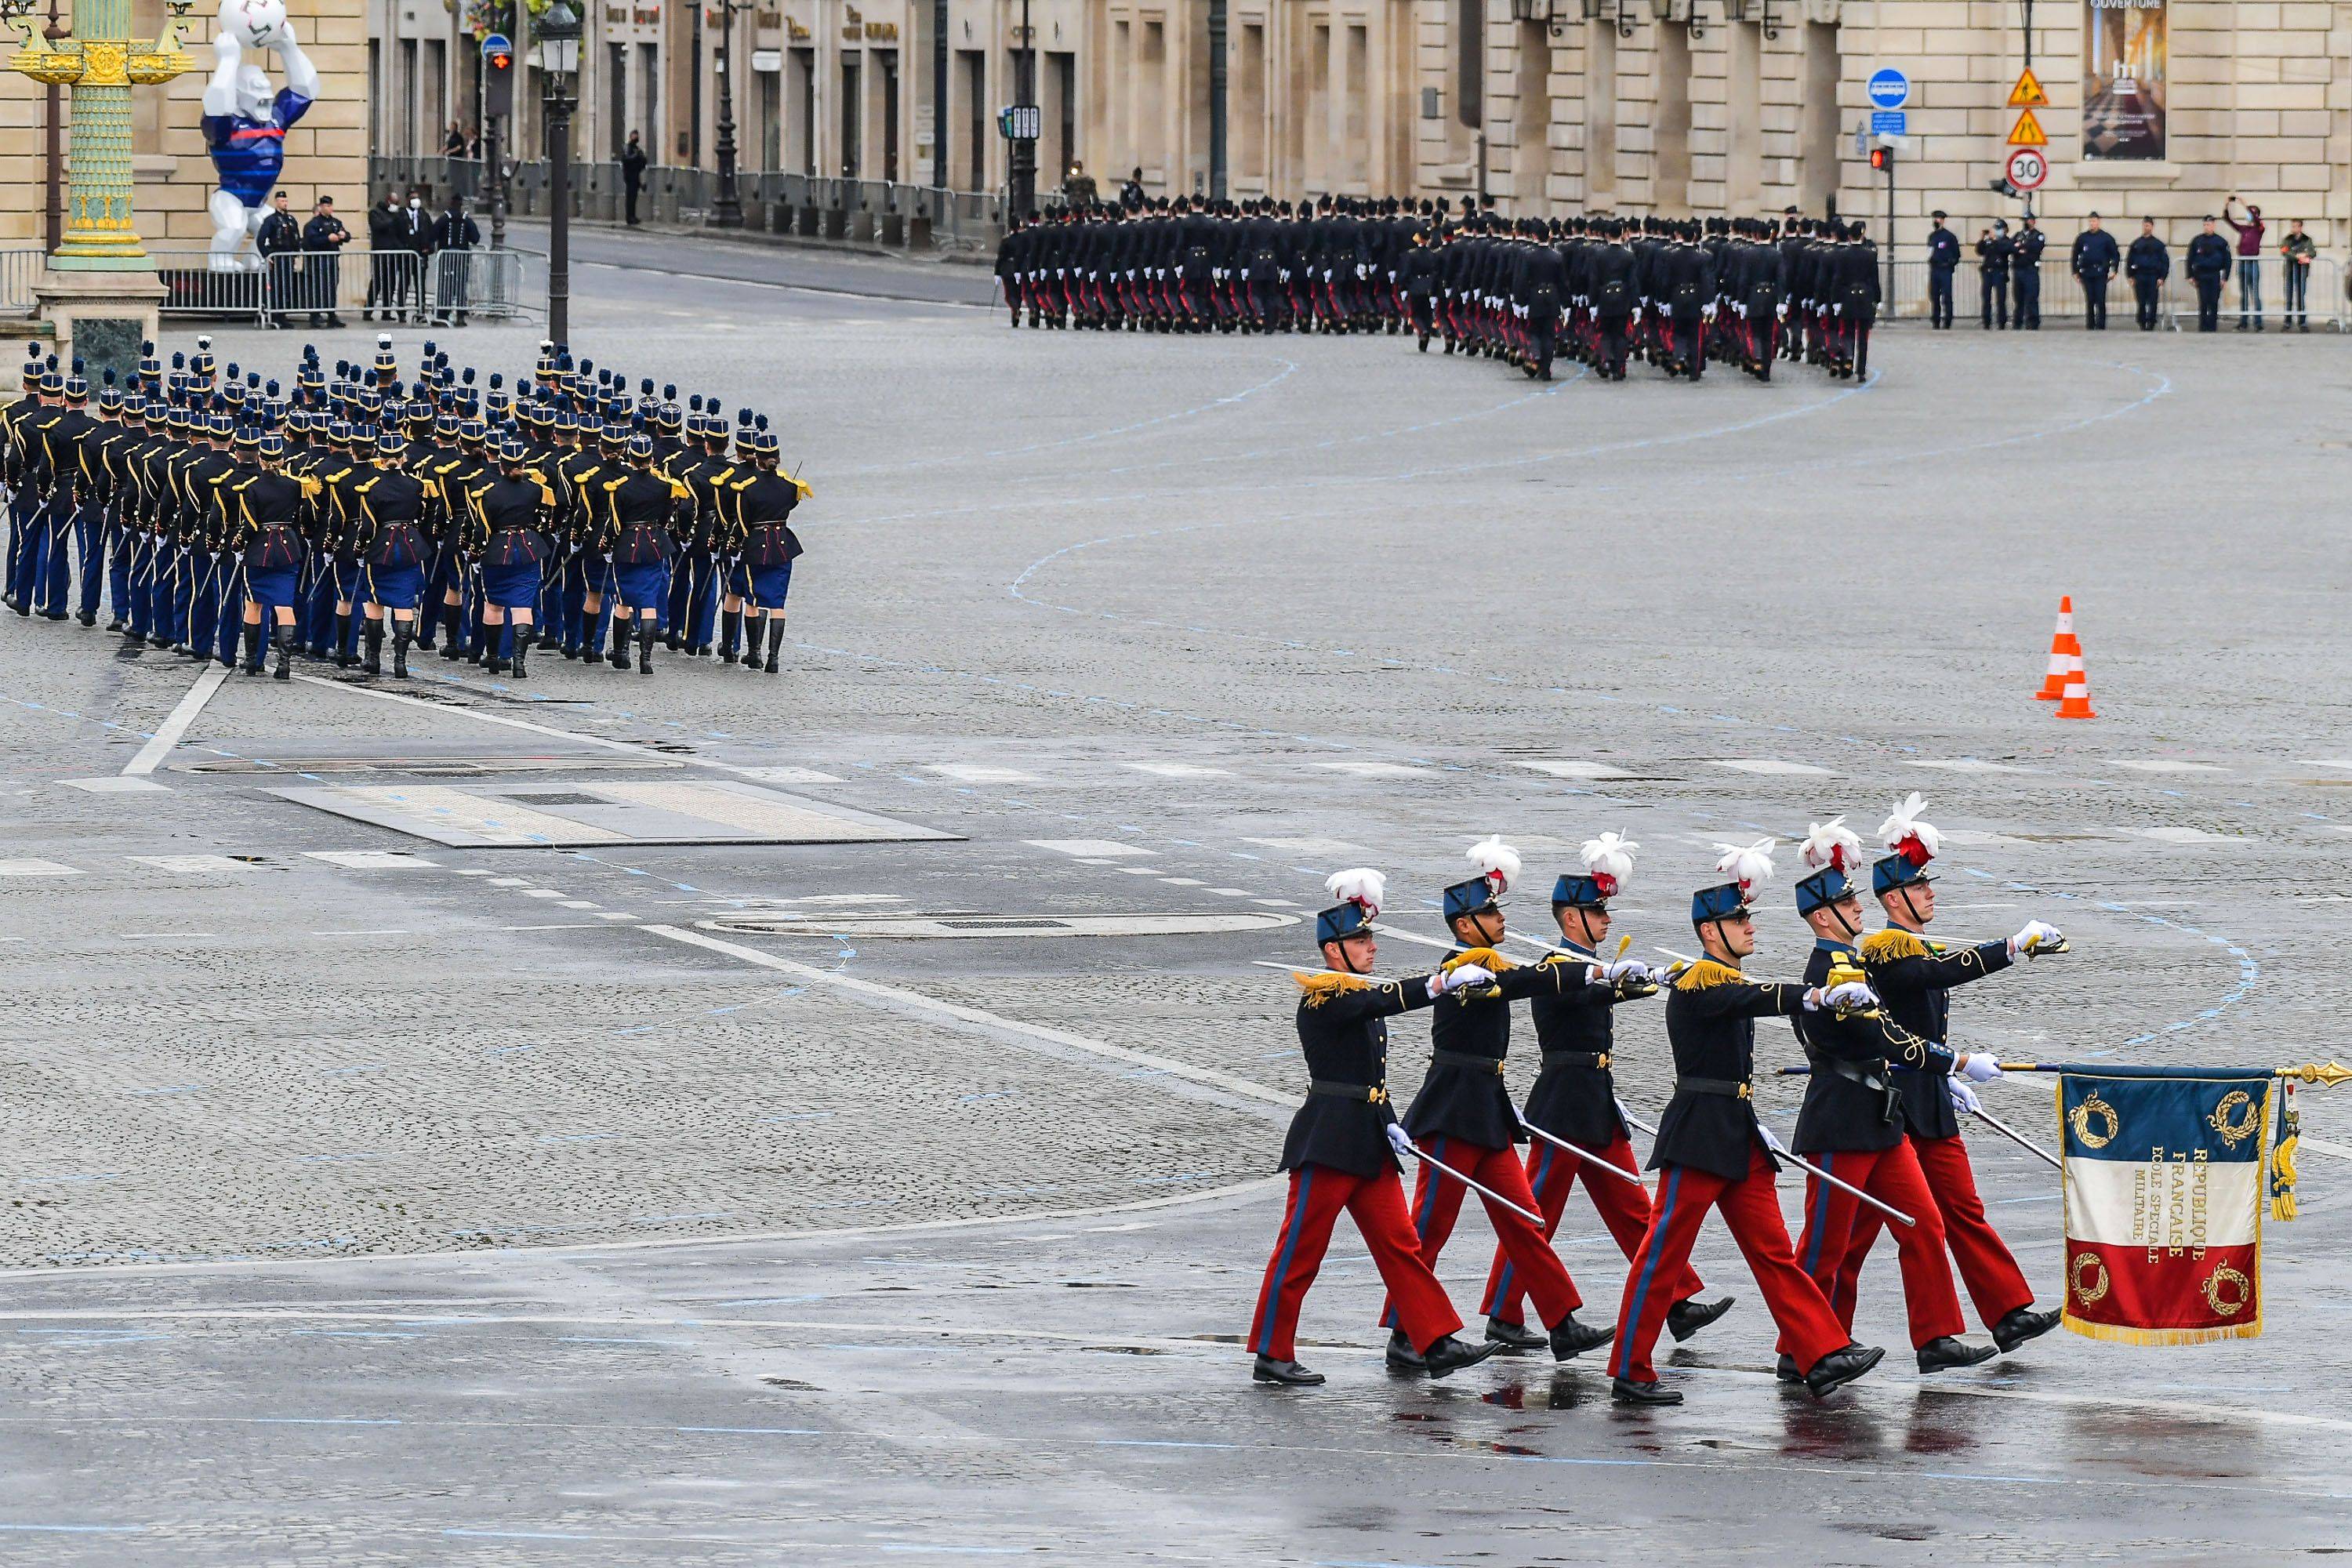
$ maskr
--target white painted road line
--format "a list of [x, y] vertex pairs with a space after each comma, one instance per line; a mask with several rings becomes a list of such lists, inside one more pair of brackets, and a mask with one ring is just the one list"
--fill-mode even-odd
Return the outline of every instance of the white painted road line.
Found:
[[0, 859], [0, 876], [32, 877], [65, 877], [82, 875], [78, 868], [50, 860], [33, 858]]
[[1432, 773], [1432, 769], [1409, 764], [1377, 761], [1324, 761], [1311, 763], [1312, 767], [1365, 778], [1391, 778], [1426, 775]]
[[346, 851], [315, 851], [304, 852], [306, 858], [356, 869], [415, 869], [435, 868], [437, 863], [419, 856], [405, 852], [375, 850], [350, 850]]
[[1908, 765], [1943, 771], [1969, 773], [2029, 773], [2038, 770], [1971, 759], [1934, 760], [1911, 759]]
[[2216, 764], [2174, 760], [2115, 760], [2116, 766], [2138, 772], [2152, 773], [2176, 773], [2207, 772], [2223, 772], [2227, 770]]
[[1710, 761], [1706, 765], [1753, 774], [1773, 776], [1834, 776], [1832, 770], [1811, 764], [1772, 759], [1726, 759]]
[[1048, 839], [1024, 841], [1034, 847], [1076, 858], [1113, 858], [1150, 856], [1154, 851], [1126, 842], [1100, 839]]
[[1276, 851], [1285, 856], [1307, 859], [1339, 858], [1369, 855], [1370, 851], [1362, 846], [1333, 838], [1322, 837], [1247, 837], [1244, 842]]
[[1174, 1077], [1287, 1111], [1296, 1107], [1297, 1096], [1222, 1071], [1125, 1047], [1066, 1031], [1032, 1024], [841, 973], [799, 963], [698, 932], [667, 925], [647, 925], [640, 929], [670, 941], [699, 947], [792, 976], [808, 984], [832, 986], [876, 1000], [897, 1009], [950, 1018], [1001, 1035], [1010, 1035], [1076, 1050]]
[[226, 667], [208, 665], [150, 740], [122, 770], [124, 776], [141, 776], [152, 773], [172, 751], [229, 673]]
[[1161, 777], [1186, 779], [1224, 776], [1233, 776], [1233, 770], [1215, 766], [1180, 763], [1146, 763], [1128, 762], [1118, 765], [1130, 770]]
[[1601, 763], [1559, 759], [1517, 759], [1518, 765], [1558, 777], [1584, 780], [1624, 779], [1635, 776], [1625, 770]]
[[1034, 784], [1043, 782], [1036, 775], [1013, 768], [982, 764], [940, 763], [924, 765], [925, 770], [962, 783], [982, 784]]
[[168, 786], [157, 784], [145, 777], [118, 774], [94, 777], [61, 779], [56, 782], [62, 785], [94, 794], [168, 793]]

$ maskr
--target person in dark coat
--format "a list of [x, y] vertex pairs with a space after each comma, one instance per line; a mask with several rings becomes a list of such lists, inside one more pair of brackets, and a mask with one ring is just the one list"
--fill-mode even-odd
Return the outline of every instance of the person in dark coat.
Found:
[[464, 198], [453, 188], [447, 199], [447, 208], [427, 229], [426, 246], [436, 258], [434, 314], [435, 325], [463, 327], [467, 321], [468, 254], [481, 242], [479, 227], [465, 208]]
[[2014, 241], [2012, 280], [2014, 288], [2013, 325], [2020, 331], [2038, 331], [2040, 327], [2040, 265], [2048, 237], [2038, 226], [2038, 220], [2031, 215], [2024, 217]]
[[2125, 271], [2135, 291], [2137, 321], [2142, 331], [2155, 331], [2158, 321], [2158, 303], [2161, 289], [2171, 269], [2171, 260], [2167, 244], [2156, 235], [2153, 219], [2143, 219], [2141, 235], [2134, 240], [2125, 261]]
[[1974, 247], [1979, 259], [1981, 296], [1981, 325], [1983, 330], [2008, 330], [2008, 291], [2014, 248], [2005, 220], [1997, 218], [1991, 227], [1982, 232]]
[[1932, 329], [1949, 330], [1953, 321], [1953, 277], [1962, 257], [1957, 236], [1945, 226], [1948, 215], [1940, 208], [1931, 214], [1932, 226], [1927, 239], [1928, 292]]
[[2104, 230], [2099, 213], [2088, 214], [2086, 228], [2075, 237], [2070, 250], [2069, 270], [2081, 283], [2085, 302], [2086, 330], [2105, 330], [2107, 322], [2106, 294], [2108, 283], [2118, 268], [2121, 258], [2115, 237]]
[[373, 321], [380, 305], [387, 321], [395, 319], [394, 298], [400, 288], [400, 272], [410, 264], [408, 226], [396, 192], [386, 189], [380, 203], [368, 211], [370, 271], [368, 287], [363, 304], [363, 321]]
[[301, 288], [299, 268], [303, 246], [303, 225], [290, 213], [289, 194], [281, 189], [274, 195], [272, 212], [263, 221], [256, 236], [256, 249], [265, 264], [265, 325], [273, 328], [284, 326], [284, 317], [296, 309]]
[[648, 160], [637, 131], [632, 130], [628, 133], [619, 160], [625, 190], [625, 221], [628, 226], [637, 226], [640, 221], [637, 208]]
[[2203, 219], [2201, 232], [2190, 240], [2183, 268], [2198, 292], [2198, 331], [2203, 332], [2218, 331], [2218, 313], [2222, 287], [2231, 270], [2231, 257], [2229, 243], [2217, 234], [2215, 218], [2209, 215]]
[[340, 291], [340, 252], [352, 238], [348, 229], [334, 214], [332, 197], [321, 195], [302, 231], [302, 247], [306, 254], [304, 278], [311, 327], [338, 330], [345, 326], [336, 310]]
[[1302, 1303], [1318, 1273], [1341, 1209], [1352, 1216], [1397, 1309], [1401, 1335], [1413, 1347], [1417, 1364], [1434, 1378], [1484, 1360], [1503, 1348], [1496, 1342], [1469, 1345], [1454, 1337], [1463, 1323], [1429, 1264], [1421, 1256], [1396, 1171], [1396, 1160], [1412, 1143], [1395, 1116], [1386, 1084], [1387, 1017], [1433, 1004], [1450, 992], [1491, 984], [1493, 974], [1468, 963], [1406, 981], [1385, 980], [1370, 974], [1377, 947], [1370, 927], [1384, 896], [1383, 878], [1375, 870], [1357, 869], [1335, 874], [1326, 886], [1338, 903], [1318, 915], [1317, 935], [1326, 968], [1296, 975], [1302, 993], [1295, 1023], [1309, 1075], [1307, 1097], [1290, 1124], [1278, 1168], [1290, 1173], [1289, 1195], [1276, 1244], [1268, 1264], [1246, 1343], [1255, 1354], [1254, 1381], [1297, 1385], [1320, 1384], [1325, 1378], [1295, 1360], [1295, 1335]]
[[[1535, 994], [1529, 1006], [1541, 1050], [1540, 1069], [1524, 1107], [1523, 1119], [1531, 1131], [1567, 1141], [1592, 1156], [1583, 1160], [1539, 1136], [1528, 1144], [1528, 1179], [1549, 1238], [1557, 1233], [1570, 1191], [1580, 1180], [1607, 1229], [1629, 1261], [1638, 1249], [1654, 1212], [1613, 1087], [1612, 1016], [1617, 1005], [1658, 992], [1652, 972], [1637, 961], [1601, 956], [1612, 922], [1607, 903], [1630, 878], [1634, 844], [1612, 832], [1582, 846], [1583, 872], [1558, 878], [1551, 907], [1563, 943], [1543, 964], [1583, 971], [1584, 983]], [[1481, 1304], [1490, 1340], [1538, 1343], [1524, 1328], [1527, 1287], [1507, 1249], [1497, 1245]], [[1664, 1287], [1672, 1300], [1666, 1325], [1678, 1343], [1722, 1316], [1732, 1304], [1730, 1298], [1701, 1302], [1702, 1281], [1686, 1263]], [[1626, 1174], [1621, 1180], [1590, 1166], [1603, 1163]]]
[[1854, 1344], [1822, 1291], [1794, 1259], [1774, 1184], [1777, 1164], [1755, 1114], [1752, 1082], [1755, 1019], [1875, 1003], [1868, 986], [1852, 982], [1826, 987], [1748, 981], [1738, 966], [1755, 947], [1752, 894], [1771, 874], [1768, 838], [1756, 846], [1728, 848], [1717, 869], [1732, 879], [1695, 893], [1690, 916], [1705, 956], [1683, 968], [1667, 1000], [1666, 1023], [1677, 1079], [1658, 1125], [1650, 1168], [1664, 1173], [1653, 1220], [1629, 1271], [1610, 1368], [1615, 1402], [1643, 1406], [1680, 1405], [1682, 1394], [1661, 1386], [1650, 1357], [1671, 1308], [1669, 1282], [1679, 1278], [1707, 1210], [1718, 1210], [1739, 1245], [1807, 1388], [1818, 1398], [1872, 1370], [1885, 1352]]

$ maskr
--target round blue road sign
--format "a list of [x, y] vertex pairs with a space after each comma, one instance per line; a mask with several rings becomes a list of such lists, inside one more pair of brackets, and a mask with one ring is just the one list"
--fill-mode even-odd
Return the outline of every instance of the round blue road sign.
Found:
[[1902, 72], [1892, 68], [1881, 68], [1870, 77], [1867, 86], [1868, 96], [1874, 106], [1884, 110], [1900, 107], [1907, 99], [1909, 88], [1907, 79]]

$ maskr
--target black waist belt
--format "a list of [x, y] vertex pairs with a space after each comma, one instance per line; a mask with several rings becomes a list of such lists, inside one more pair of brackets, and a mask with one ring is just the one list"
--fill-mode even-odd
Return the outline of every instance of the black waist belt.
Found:
[[1748, 1080], [1686, 1077], [1678, 1079], [1675, 1087], [1678, 1091], [1744, 1100], [1752, 1100], [1752, 1086]]
[[1561, 1067], [1606, 1069], [1611, 1066], [1611, 1053], [1576, 1050], [1561, 1050], [1542, 1052], [1541, 1066], [1547, 1069]]
[[1887, 1064], [1882, 1059], [1869, 1066], [1836, 1058], [1808, 1049], [1808, 1058], [1817, 1073], [1823, 1073], [1853, 1084], [1881, 1097], [1880, 1118], [1890, 1124], [1897, 1119], [1899, 1098], [1886, 1080]]
[[1387, 1090], [1383, 1085], [1367, 1085], [1349, 1082], [1318, 1079], [1309, 1080], [1308, 1091], [1311, 1096], [1337, 1098], [1380, 1105], [1388, 1101]]
[[1478, 1054], [1439, 1049], [1433, 1051], [1432, 1059], [1433, 1064], [1461, 1067], [1487, 1071], [1498, 1076], [1504, 1073], [1504, 1060], [1499, 1058], [1490, 1058]]

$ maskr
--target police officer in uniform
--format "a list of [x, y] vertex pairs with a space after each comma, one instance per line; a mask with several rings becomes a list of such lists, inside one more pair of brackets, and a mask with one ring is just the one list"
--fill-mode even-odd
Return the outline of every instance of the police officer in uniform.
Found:
[[2155, 331], [2158, 323], [2158, 303], [2162, 287], [2170, 273], [2171, 260], [2166, 243], [2156, 235], [2153, 219], [2143, 219], [2141, 234], [2133, 242], [2126, 260], [2126, 272], [2135, 292], [2137, 323], [2142, 331]]
[[1415, 979], [1391, 982], [1370, 975], [1377, 947], [1370, 927], [1385, 892], [1380, 873], [1358, 868], [1333, 875], [1327, 886], [1338, 903], [1318, 914], [1316, 930], [1326, 970], [1296, 976], [1302, 992], [1295, 1024], [1309, 1073], [1308, 1096], [1292, 1121], [1278, 1167], [1291, 1173], [1288, 1202], [1249, 1333], [1255, 1382], [1318, 1385], [1325, 1378], [1296, 1362], [1294, 1335], [1304, 1298], [1316, 1278], [1338, 1215], [1343, 1208], [1352, 1216], [1394, 1303], [1400, 1336], [1412, 1349], [1415, 1365], [1435, 1378], [1484, 1360], [1502, 1347], [1493, 1342], [1471, 1345], [1454, 1337], [1462, 1321], [1418, 1247], [1395, 1166], [1409, 1142], [1387, 1093], [1387, 1018], [1491, 982], [1489, 972], [1466, 963]]
[[2184, 268], [2196, 288], [2198, 299], [2198, 332], [2218, 331], [2218, 310], [2223, 285], [2231, 269], [2231, 255], [2228, 242], [2218, 235], [2213, 216], [2203, 217], [2201, 232], [2191, 239], [2186, 254]]
[[1928, 290], [1932, 329], [1948, 330], [1953, 324], [1953, 277], [1961, 258], [1958, 238], [1946, 226], [1948, 214], [1939, 208], [1932, 213], [1932, 226], [1927, 240]]
[[2021, 229], [2014, 240], [2013, 278], [2015, 293], [2013, 322], [2020, 331], [2038, 331], [2041, 323], [2039, 310], [2040, 281], [2039, 268], [2048, 237], [2030, 213], [2022, 220]]
[[2089, 213], [2085, 230], [2076, 236], [2070, 251], [2069, 269], [2080, 281], [2084, 295], [2086, 330], [2106, 330], [2106, 297], [2108, 283], [2117, 269], [2121, 259], [2114, 236], [2104, 229], [2099, 213]]

